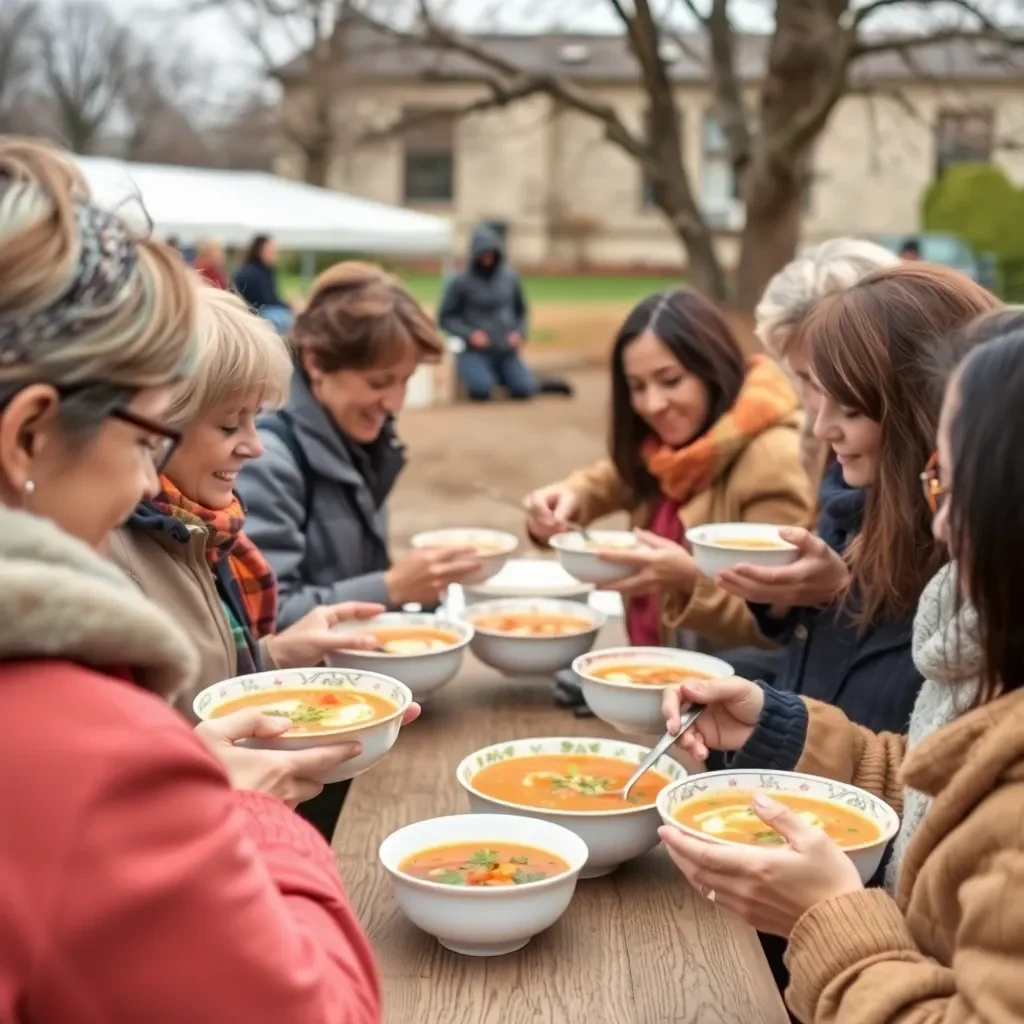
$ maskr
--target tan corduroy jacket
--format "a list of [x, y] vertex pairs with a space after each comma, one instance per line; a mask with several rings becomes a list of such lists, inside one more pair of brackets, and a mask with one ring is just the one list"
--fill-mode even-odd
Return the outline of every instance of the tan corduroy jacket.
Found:
[[904, 759], [906, 737], [872, 732], [851, 723], [838, 709], [809, 700], [808, 735], [798, 770], [852, 783], [875, 793], [900, 809], [904, 783], [934, 798], [904, 854], [895, 901], [882, 890], [867, 890], [825, 902], [802, 916], [791, 936], [786, 960], [792, 975], [786, 1001], [805, 1024], [1019, 1024], [1024, 1020], [1024, 690], [1018, 690], [963, 715], [916, 745]]
[[[752, 439], [724, 474], [680, 509], [680, 517], [686, 529], [715, 522], [757, 522], [803, 526], [808, 523], [813, 505], [812, 488], [801, 462], [801, 414], [794, 414]], [[764, 647], [773, 646], [762, 637], [745, 602], [722, 591], [710, 580], [701, 578], [692, 594], [673, 592], [662, 595], [662, 625], [669, 643], [671, 630], [692, 630], [716, 649], [752, 644]], [[573, 474], [564, 481], [579, 497], [578, 522], [585, 526], [599, 518], [630, 508], [629, 497], [611, 461], [605, 460]], [[631, 510], [631, 521], [634, 526], [646, 526], [653, 509], [643, 506]]]

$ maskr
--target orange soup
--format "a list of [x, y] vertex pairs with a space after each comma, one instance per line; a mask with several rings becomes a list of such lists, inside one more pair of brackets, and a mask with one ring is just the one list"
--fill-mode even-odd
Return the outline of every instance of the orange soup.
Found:
[[508, 546], [499, 542], [491, 541], [479, 541], [468, 539], [461, 540], [457, 539], [447, 539], [431, 543], [429, 547], [440, 548], [448, 548], [471, 549], [478, 557], [486, 557], [504, 553], [508, 550]]
[[701, 678], [712, 678], [711, 674], [681, 665], [664, 664], [624, 663], [606, 666], [589, 670], [588, 674], [596, 678], [615, 683], [624, 683], [645, 686], [666, 686], [681, 683], [688, 679]]
[[507, 887], [541, 881], [569, 871], [569, 864], [559, 857], [549, 852], [529, 846], [504, 842], [462, 843], [432, 847], [411, 855], [399, 865], [399, 870], [410, 876], [448, 885], [489, 886]]
[[[741, 790], [720, 791], [692, 798], [679, 806], [673, 813], [673, 818], [681, 824], [719, 839], [749, 845], [782, 845], [787, 840], [756, 816], [751, 805], [753, 792]], [[772, 798], [796, 811], [798, 815], [812, 825], [823, 830], [839, 847], [852, 847], [878, 840], [882, 833], [875, 823], [859, 811], [834, 802], [794, 793], [771, 791]]]
[[716, 546], [732, 548], [766, 550], [780, 550], [788, 547], [783, 541], [767, 538], [738, 538], [722, 537], [711, 542]]
[[453, 632], [429, 627], [392, 627], [382, 626], [367, 631], [366, 635], [373, 637], [386, 654], [407, 655], [425, 653], [450, 647], [459, 643], [459, 636]]
[[504, 613], [481, 616], [473, 620], [473, 624], [479, 629], [519, 636], [549, 637], [574, 634], [592, 629], [593, 625], [589, 619], [573, 616], [539, 612], [524, 612], [520, 613]]
[[606, 550], [609, 551], [625, 551], [635, 549], [638, 545], [636, 540], [632, 537], [628, 538], [584, 541], [583, 546], [583, 550], [594, 551]]
[[568, 755], [536, 755], [510, 759], [487, 766], [473, 777], [471, 784], [480, 794], [520, 805], [559, 811], [609, 811], [653, 804], [659, 792], [670, 780], [658, 771], [650, 770], [635, 784], [626, 801], [614, 794], [624, 786], [639, 765], [625, 760], [594, 755], [572, 754]]
[[334, 687], [275, 688], [249, 693], [215, 707], [210, 714], [211, 718], [221, 717], [246, 708], [257, 708], [264, 714], [289, 718], [293, 726], [283, 735], [288, 736], [308, 735], [365, 725], [386, 717], [396, 711], [398, 706], [390, 700], [375, 694]]

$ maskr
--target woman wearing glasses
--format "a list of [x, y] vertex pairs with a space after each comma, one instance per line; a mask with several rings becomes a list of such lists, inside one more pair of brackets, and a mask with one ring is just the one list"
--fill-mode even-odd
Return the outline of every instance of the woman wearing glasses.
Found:
[[329, 848], [281, 799], [295, 779], [323, 774], [347, 753], [336, 748], [286, 753], [239, 748], [235, 740], [278, 732], [288, 724], [246, 712], [192, 729], [167, 703], [192, 683], [199, 664], [187, 633], [104, 557], [111, 534], [141, 500], [160, 492], [156, 469], [177, 438], [165, 421], [175, 390], [193, 365], [197, 285], [175, 252], [157, 242], [133, 239], [121, 221], [91, 204], [84, 182], [70, 161], [42, 145], [0, 138], [0, 711], [7, 726], [0, 747], [0, 945], [0, 1019], [15, 1024], [176, 1024], [187, 1020], [378, 1024], [379, 992], [372, 952], [345, 897]]
[[819, 1024], [894, 1024], [899, 1021], [1018, 1021], [1024, 1019], [1024, 903], [1020, 895], [1024, 871], [1024, 639], [1019, 626], [1024, 613], [1024, 541], [1016, 515], [1024, 500], [1024, 425], [1019, 406], [1024, 384], [1024, 312], [1017, 310], [987, 316], [967, 331], [966, 344], [977, 346], [954, 375], [947, 389], [939, 425], [937, 454], [921, 477], [936, 534], [955, 560], [939, 570], [922, 593], [914, 627], [914, 657], [926, 678], [906, 732], [877, 733], [854, 724], [840, 710], [733, 678], [665, 693], [670, 724], [677, 718], [680, 699], [710, 705], [682, 744], [698, 758], [711, 749], [736, 751], [736, 766], [801, 770], [865, 787], [900, 811], [902, 819], [882, 891], [865, 891], [850, 860], [820, 832], [762, 795], [754, 799], [758, 816], [789, 840], [784, 848], [735, 850], [695, 841], [671, 829], [662, 835], [672, 856], [692, 885], [760, 930], [789, 938], [788, 964], [792, 977], [786, 1000], [799, 1020]]

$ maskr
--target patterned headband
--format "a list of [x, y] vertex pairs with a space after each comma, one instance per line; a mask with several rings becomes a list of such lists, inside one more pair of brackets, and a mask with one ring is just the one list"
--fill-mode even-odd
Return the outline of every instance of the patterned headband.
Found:
[[75, 214], [79, 237], [78, 264], [71, 283], [54, 302], [39, 310], [20, 316], [0, 315], [0, 372], [42, 362], [67, 344], [72, 343], [85, 326], [91, 323], [97, 310], [114, 302], [130, 281], [138, 260], [137, 248], [127, 228], [119, 218], [89, 203], [77, 203]]

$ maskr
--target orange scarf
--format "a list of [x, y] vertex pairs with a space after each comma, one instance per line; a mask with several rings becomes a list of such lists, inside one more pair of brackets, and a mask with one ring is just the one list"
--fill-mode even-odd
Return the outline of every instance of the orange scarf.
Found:
[[733, 406], [704, 433], [683, 448], [672, 448], [653, 436], [644, 443], [640, 453], [648, 471], [657, 481], [662, 494], [683, 505], [706, 489], [732, 465], [753, 438], [781, 422], [799, 408], [797, 395], [787, 376], [767, 355], [758, 354], [750, 357], [746, 376]]

